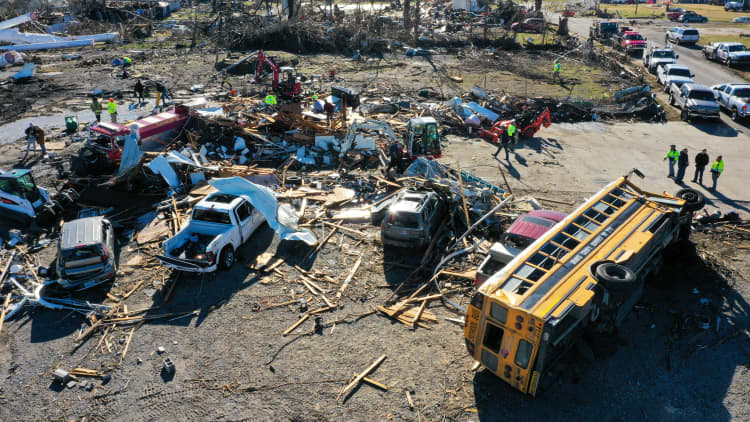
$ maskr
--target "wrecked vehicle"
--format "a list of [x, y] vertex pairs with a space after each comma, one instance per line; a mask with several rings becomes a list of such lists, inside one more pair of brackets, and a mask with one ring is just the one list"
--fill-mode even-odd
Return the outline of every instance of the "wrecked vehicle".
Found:
[[445, 202], [434, 192], [405, 191], [399, 194], [386, 213], [381, 226], [382, 240], [385, 245], [408, 248], [417, 248], [427, 246], [440, 225], [447, 210]]
[[601, 42], [609, 40], [617, 36], [619, 29], [619, 24], [615, 21], [594, 21], [591, 26], [589, 30], [589, 37]]
[[84, 290], [115, 279], [117, 267], [115, 256], [115, 248], [116, 244], [114, 231], [111, 223], [101, 215], [73, 220], [63, 224], [58, 243], [58, 253], [55, 266], [55, 273], [57, 277], [57, 284], [66, 289], [73, 289]]
[[645, 280], [659, 269], [663, 250], [689, 235], [693, 214], [704, 206], [705, 200], [699, 192], [689, 189], [680, 190], [675, 196], [642, 191], [624, 176], [611, 183], [589, 199], [575, 212], [564, 219], [479, 287], [466, 311], [464, 336], [469, 354], [500, 378], [519, 391], [534, 396], [553, 378], [550, 371], [565, 353], [587, 332], [610, 332], [620, 325], [642, 294]]
[[520, 251], [519, 249], [496, 242], [491, 246], [487, 256], [477, 269], [474, 282], [475, 285], [479, 285], [485, 282], [490, 277], [510, 262]]
[[441, 158], [441, 148], [437, 121], [431, 117], [421, 117], [409, 120], [405, 140], [405, 146], [402, 152], [403, 157], [409, 161], [412, 161], [418, 157], [423, 156], [430, 158]]
[[163, 247], [164, 254], [155, 257], [168, 267], [179, 271], [204, 273], [213, 272], [219, 269], [228, 269], [234, 264], [236, 252], [242, 244], [248, 241], [257, 228], [265, 221], [265, 217], [251, 204], [249, 197], [220, 193], [213, 193], [196, 204], [187, 225], [180, 230], [176, 235], [164, 242]]
[[30, 169], [13, 169], [7, 172], [0, 170], [0, 215], [4, 219], [11, 220], [23, 224], [27, 224], [36, 219], [44, 220], [53, 219], [56, 213], [50, 201], [49, 195], [46, 189], [37, 186], [34, 180]]

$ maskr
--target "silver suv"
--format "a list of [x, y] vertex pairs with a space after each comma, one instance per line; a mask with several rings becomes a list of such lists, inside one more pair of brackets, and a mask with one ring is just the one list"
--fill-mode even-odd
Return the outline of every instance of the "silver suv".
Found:
[[686, 27], [673, 27], [666, 33], [665, 38], [665, 43], [674, 43], [678, 45], [684, 44], [689, 45], [694, 45], [698, 42], [700, 38], [698, 30], [694, 28]]
[[670, 90], [669, 104], [681, 108], [681, 119], [686, 122], [695, 117], [702, 118], [720, 120], [719, 106], [711, 89], [705, 86], [691, 83], [686, 83], [679, 86], [672, 84]]
[[441, 222], [446, 210], [445, 202], [434, 192], [425, 192], [405, 191], [400, 194], [389, 208], [383, 220], [381, 228], [382, 240], [384, 244], [400, 247], [411, 248], [417, 248], [425, 246], [430, 243]]
[[111, 222], [100, 216], [77, 219], [66, 223], [62, 227], [58, 244], [58, 252], [56, 264], [57, 283], [64, 288], [86, 289], [116, 279], [115, 243], [114, 232]]

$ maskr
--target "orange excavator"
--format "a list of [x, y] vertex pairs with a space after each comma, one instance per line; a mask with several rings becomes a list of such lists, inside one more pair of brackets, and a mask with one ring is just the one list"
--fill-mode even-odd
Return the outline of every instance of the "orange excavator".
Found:
[[[532, 137], [539, 131], [542, 126], [547, 127], [551, 126], [551, 118], [549, 108], [545, 107], [544, 111], [537, 116], [531, 123], [522, 128], [518, 128], [519, 135], [525, 137]], [[507, 129], [511, 122], [515, 122], [515, 119], [497, 121], [490, 130], [481, 130], [480, 137], [489, 140], [494, 143], [498, 142], [503, 132]]]
[[[292, 98], [301, 96], [302, 92], [301, 83], [297, 81], [296, 70], [292, 67], [280, 67], [276, 64], [260, 49], [257, 54], [257, 64], [255, 76], [255, 83], [260, 81], [262, 74], [262, 68], [264, 63], [270, 67], [273, 73], [273, 77], [272, 88], [283, 98]], [[280, 82], [280, 73], [284, 73], [284, 80]]]

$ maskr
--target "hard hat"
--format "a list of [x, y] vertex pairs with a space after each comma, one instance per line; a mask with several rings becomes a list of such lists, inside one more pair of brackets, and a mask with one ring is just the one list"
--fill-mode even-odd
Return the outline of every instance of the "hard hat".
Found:
[[112, 102], [115, 100], [113, 98], [109, 98], [109, 101]]

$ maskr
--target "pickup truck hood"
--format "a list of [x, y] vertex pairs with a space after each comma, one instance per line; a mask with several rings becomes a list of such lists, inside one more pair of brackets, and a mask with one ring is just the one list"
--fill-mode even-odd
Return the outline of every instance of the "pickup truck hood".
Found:
[[638, 40], [626, 40], [625, 43], [626, 47], [632, 47], [630, 48], [639, 47], [645, 48], [647, 44], [646, 41]]
[[740, 51], [738, 52], [731, 52], [729, 53], [729, 57], [733, 59], [741, 58], [745, 58], [750, 57], [750, 51]]
[[701, 109], [706, 110], [718, 110], [719, 108], [718, 104], [715, 101], [688, 99], [686, 104], [688, 107]]
[[671, 58], [652, 58], [651, 61], [653, 63], [657, 66], [662, 65], [668, 64], [672, 64], [676, 63], [676, 60]]
[[667, 75], [666, 77], [666, 81], [669, 82], [674, 82], [680, 84], [688, 83], [692, 83], [694, 82], [692, 78], [680, 76], [675, 76]]

